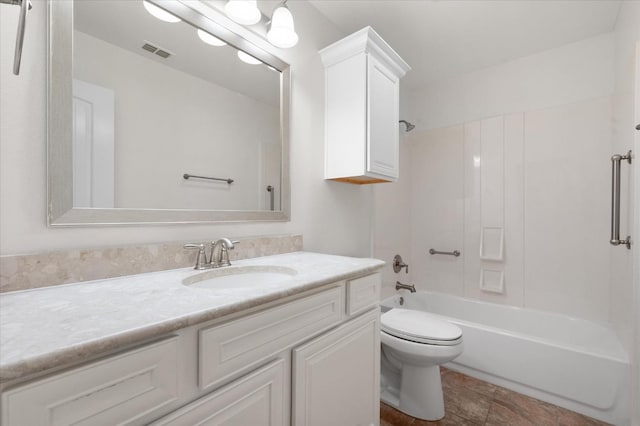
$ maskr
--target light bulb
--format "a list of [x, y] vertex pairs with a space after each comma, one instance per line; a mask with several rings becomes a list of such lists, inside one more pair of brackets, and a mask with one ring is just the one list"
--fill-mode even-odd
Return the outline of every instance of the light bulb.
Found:
[[222, 46], [226, 45], [226, 43], [218, 38], [198, 28], [197, 33], [200, 39], [205, 43], [210, 45], [219, 47]]
[[244, 52], [239, 50], [237, 53], [238, 58], [244, 62], [248, 64], [254, 65], [263, 63], [261, 61], [248, 54]]
[[269, 30], [267, 36], [268, 41], [274, 46], [282, 48], [289, 48], [295, 46], [298, 41], [298, 36], [295, 31], [293, 17], [290, 11], [284, 3], [275, 9], [273, 13]]
[[145, 0], [143, 0], [143, 4], [146, 10], [153, 16], [163, 21], [173, 23], [180, 22], [181, 19], [159, 7]]
[[257, 6], [256, 0], [229, 0], [225, 6], [225, 11], [228, 17], [238, 23], [245, 25], [252, 25], [258, 23], [261, 19], [262, 15]]

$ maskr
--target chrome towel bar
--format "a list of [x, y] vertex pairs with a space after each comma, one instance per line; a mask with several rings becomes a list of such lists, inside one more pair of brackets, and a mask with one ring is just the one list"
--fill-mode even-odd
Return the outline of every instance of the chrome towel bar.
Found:
[[184, 179], [187, 180], [191, 178], [195, 178], [202, 179], [218, 181], [224, 181], [230, 184], [234, 182], [234, 180], [230, 178], [219, 178], [202, 176], [187, 174], [186, 173], [182, 175]]
[[438, 251], [432, 248], [429, 250], [429, 254], [434, 255], [438, 254], [445, 255], [451, 255], [457, 257], [461, 255], [460, 251], [456, 250], [455, 250], [451, 252], [442, 251]]
[[630, 149], [627, 154], [623, 155], [616, 154], [611, 157], [612, 167], [612, 186], [611, 209], [611, 231], [610, 244], [615, 245], [613, 246], [623, 245], [630, 249], [631, 247], [631, 237], [629, 236], [623, 240], [620, 239], [620, 185], [621, 181], [620, 172], [621, 161], [626, 160], [628, 164], [632, 164], [632, 152]]
[[19, 75], [21, 60], [23, 45], [25, 30], [27, 10], [32, 8], [31, 0], [0, 0], [0, 4], [7, 4], [20, 6], [20, 10], [15, 47], [14, 57], [13, 72], [15, 75]]

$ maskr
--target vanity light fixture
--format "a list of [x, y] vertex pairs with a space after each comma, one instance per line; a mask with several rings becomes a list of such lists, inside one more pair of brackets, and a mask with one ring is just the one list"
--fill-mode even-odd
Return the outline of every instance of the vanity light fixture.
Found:
[[227, 43], [212, 35], [207, 32], [200, 29], [197, 29], [197, 33], [200, 39], [205, 43], [216, 47], [225, 46]]
[[152, 15], [158, 19], [167, 22], [173, 23], [180, 22], [181, 19], [172, 14], [153, 4], [145, 0], [143, 0], [143, 4], [146, 10]]
[[253, 65], [261, 64], [262, 62], [261, 61], [246, 53], [244, 51], [238, 50], [237, 55], [240, 60], [248, 64]]
[[284, 0], [273, 12], [267, 35], [268, 41], [274, 46], [282, 48], [289, 48], [295, 46], [298, 41], [298, 36], [295, 31], [293, 17], [286, 4], [287, 0]]
[[229, 18], [238, 23], [245, 25], [252, 25], [258, 23], [263, 16], [257, 6], [257, 0], [229, 0], [225, 6], [225, 12]]

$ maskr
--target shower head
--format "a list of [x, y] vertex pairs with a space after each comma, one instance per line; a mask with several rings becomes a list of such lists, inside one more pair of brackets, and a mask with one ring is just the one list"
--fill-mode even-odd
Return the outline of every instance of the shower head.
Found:
[[405, 120], [399, 120], [399, 123], [404, 123], [406, 127], [406, 132], [408, 132], [412, 131], [415, 127], [415, 125]]

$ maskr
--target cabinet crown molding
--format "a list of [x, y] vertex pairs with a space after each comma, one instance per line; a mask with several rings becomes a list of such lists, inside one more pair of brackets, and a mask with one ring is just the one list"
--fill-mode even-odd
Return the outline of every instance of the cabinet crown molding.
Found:
[[324, 65], [328, 67], [361, 53], [372, 54], [395, 74], [398, 78], [402, 78], [411, 68], [395, 51], [370, 25], [334, 43], [319, 51]]

